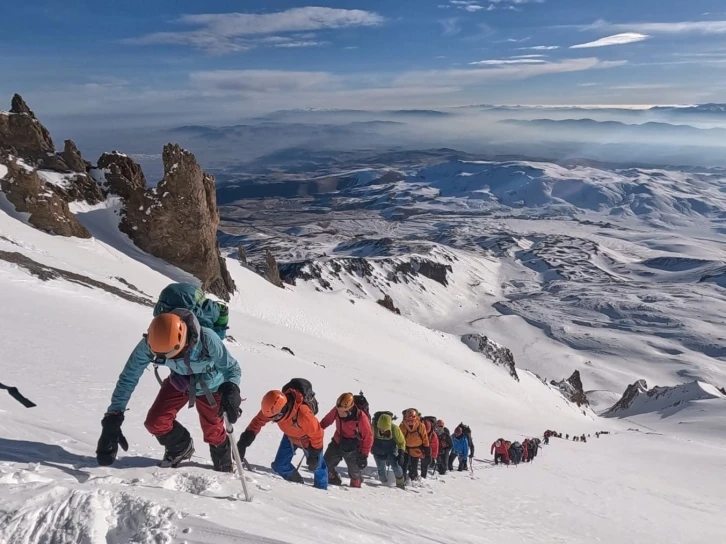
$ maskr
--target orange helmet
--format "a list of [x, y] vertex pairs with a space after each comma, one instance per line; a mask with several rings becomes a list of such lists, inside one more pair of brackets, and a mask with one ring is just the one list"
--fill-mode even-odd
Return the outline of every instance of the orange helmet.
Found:
[[170, 359], [178, 355], [185, 348], [187, 341], [187, 325], [178, 315], [171, 313], [163, 313], [153, 319], [147, 331], [147, 342], [150, 349], [157, 357], [163, 357]]
[[352, 393], [348, 392], [340, 395], [336, 402], [336, 407], [341, 411], [347, 412], [353, 409], [354, 403], [354, 397]]
[[283, 418], [287, 411], [288, 400], [286, 395], [279, 390], [271, 390], [263, 396], [261, 403], [261, 408], [262, 414], [266, 417], [276, 421]]

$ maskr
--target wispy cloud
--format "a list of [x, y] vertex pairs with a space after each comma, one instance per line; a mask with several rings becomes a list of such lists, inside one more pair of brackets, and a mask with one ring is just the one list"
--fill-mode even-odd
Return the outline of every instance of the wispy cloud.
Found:
[[551, 46], [539, 45], [540, 46], [525, 47], [521, 47], [517, 49], [520, 50], [534, 50], [541, 51], [556, 50], [560, 48], [560, 46], [555, 45]]
[[529, 58], [512, 58], [508, 59], [497, 59], [485, 60], [470, 62], [469, 65], [492, 66], [505, 65], [528, 64], [542, 64], [547, 62], [541, 59]]
[[579, 59], [566, 59], [558, 62], [529, 64], [480, 65], [476, 68], [462, 69], [415, 71], [402, 74], [394, 80], [394, 85], [401, 86], [415, 87], [419, 85], [428, 86], [451, 86], [458, 85], [463, 87], [481, 85], [491, 82], [510, 79], [517, 80], [553, 74], [612, 68], [624, 65], [627, 61], [603, 61], [597, 58], [583, 58]]
[[453, 18], [444, 19], [437, 21], [442, 25], [443, 31], [443, 36], [452, 36], [458, 34], [461, 30], [459, 23], [459, 19], [455, 17]]
[[190, 80], [193, 85], [199, 88], [222, 91], [249, 91], [266, 92], [297, 91], [321, 88], [329, 86], [333, 83], [334, 77], [326, 72], [264, 70], [215, 70], [190, 73]]
[[589, 42], [570, 46], [570, 49], [591, 48], [611, 46], [618, 45], [622, 45], [644, 41], [651, 36], [633, 32], [628, 32], [605, 37], [591, 42]]
[[528, 54], [526, 55], [517, 55], [511, 56], [508, 58], [515, 59], [529, 59], [544, 58], [548, 55], [540, 54]]
[[174, 32], [157, 32], [126, 41], [135, 44], [165, 44], [189, 46], [210, 53], [219, 54], [244, 51], [263, 46], [288, 47], [309, 47], [323, 43], [310, 39], [295, 39], [282, 36], [268, 36], [274, 38], [281, 38], [281, 41], [267, 41], [261, 36], [298, 32], [381, 25], [386, 20], [377, 13], [361, 10], [338, 9], [322, 7], [304, 7], [268, 14], [229, 13], [219, 14], [201, 14], [185, 15], [177, 19], [176, 23], [200, 27], [195, 30]]
[[707, 34], [722, 34], [726, 33], [726, 20], [702, 21], [691, 21], [669, 22], [665, 23], [659, 22], [621, 23], [615, 24], [602, 20], [598, 20], [593, 23], [582, 28], [583, 30], [606, 29], [617, 31], [636, 32], [644, 34], [684, 34], [688, 33]]
[[486, 8], [477, 1], [475, 0], [449, 0], [449, 4], [439, 5], [440, 8], [453, 8], [466, 11], [471, 13], [483, 10]]

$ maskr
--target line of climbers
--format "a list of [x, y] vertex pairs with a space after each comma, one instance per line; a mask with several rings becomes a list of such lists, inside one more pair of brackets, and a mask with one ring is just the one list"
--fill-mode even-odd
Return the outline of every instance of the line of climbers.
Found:
[[[470, 428], [462, 423], [457, 426], [452, 436], [443, 421], [432, 416], [422, 418], [418, 410], [411, 408], [403, 411], [403, 419], [400, 425], [394, 423], [396, 416], [390, 411], [378, 411], [371, 417], [368, 402], [362, 392], [358, 395], [347, 392], [339, 396], [334, 407], [319, 422], [316, 418], [318, 404], [311, 383], [303, 378], [295, 378], [278, 390], [271, 390], [263, 396], [260, 410], [241, 435], [237, 445], [242, 459], [263, 427], [270, 422], [275, 422], [284, 434], [272, 466], [273, 471], [289, 481], [302, 483], [302, 476], [291, 462], [297, 449], [303, 450], [308, 470], [313, 471], [315, 488], [325, 489], [329, 485], [343, 485], [337, 468], [343, 461], [347, 466], [351, 487], [360, 488], [363, 480], [363, 471], [368, 465], [369, 454], [373, 454], [380, 482], [387, 485], [389, 469], [393, 472], [397, 488], [405, 488], [406, 482], [417, 481], [427, 477], [430, 468], [444, 475], [458, 459], [458, 471], [466, 470], [474, 451]], [[323, 454], [324, 430], [335, 424], [334, 435]]]
[[[555, 431], [549, 430], [544, 431], [544, 444], [549, 444], [549, 438], [552, 437], [559, 438], [563, 438], [562, 434]], [[572, 439], [575, 442], [587, 442], [587, 438], [591, 438], [590, 434], [585, 435], [584, 433], [579, 436], [573, 434]], [[597, 439], [603, 434], [609, 434], [609, 432], [605, 431], [603, 432], [595, 432]], [[570, 435], [565, 433], [565, 439], [568, 440], [570, 439]]]
[[[127, 405], [145, 369], [153, 362], [160, 389], [143, 424], [165, 449], [160, 466], [175, 467], [192, 456], [195, 450], [189, 431], [177, 421], [177, 413], [186, 404], [197, 409], [205, 442], [209, 444], [214, 471], [232, 472], [234, 468], [222, 416], [234, 424], [241, 414], [240, 368], [223, 343], [228, 328], [229, 310], [224, 304], [206, 298], [202, 290], [190, 284], [174, 283], [163, 290], [154, 308], [154, 318], [128, 359], [116, 383], [109, 408], [104, 416], [96, 452], [98, 463], [107, 467], [115, 462], [119, 446], [128, 451], [128, 443], [121, 430]], [[368, 403], [362, 394], [343, 393], [321, 421], [317, 420], [318, 404], [309, 380], [295, 378], [278, 390], [271, 390], [262, 398], [260, 410], [240, 436], [237, 446], [243, 458], [262, 428], [270, 422], [276, 423], [284, 434], [271, 468], [288, 481], [302, 482], [302, 477], [291, 462], [297, 449], [303, 449], [308, 469], [314, 473], [314, 486], [325, 490], [328, 483], [341, 484], [336, 467], [345, 460], [353, 487], [360, 487], [370, 452], [374, 456], [380, 482], [387, 483], [388, 468], [393, 470], [397, 486], [405, 487], [405, 474], [413, 481], [426, 477], [430, 468], [442, 474], [452, 470], [458, 460], [458, 471], [467, 470], [474, 455], [471, 429], [461, 422], [452, 435], [441, 420], [434, 417], [423, 417], [415, 407], [404, 410], [402, 423], [397, 426], [393, 412], [376, 412], [371, 419]], [[500, 440], [495, 442], [497, 457], [510, 462], [512, 445]], [[336, 431], [324, 454], [324, 430], [334, 424]], [[171, 375], [162, 381], [156, 370], [160, 366], [168, 367]], [[535, 454], [540, 443], [529, 440], [526, 444]]]
[[491, 452], [494, 456], [495, 465], [502, 463], [506, 465], [512, 464], [517, 465], [523, 462], [527, 463], [533, 461], [536, 457], [541, 446], [541, 442], [539, 438], [530, 438], [526, 439], [521, 442], [517, 441], [511, 442], [499, 437], [491, 446]]

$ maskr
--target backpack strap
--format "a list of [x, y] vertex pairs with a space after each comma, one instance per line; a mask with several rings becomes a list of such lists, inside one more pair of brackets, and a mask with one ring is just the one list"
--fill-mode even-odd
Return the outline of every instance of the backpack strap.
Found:
[[[217, 403], [208, 385], [201, 374], [192, 373], [189, 350], [184, 355], [184, 362], [190, 374], [190, 380], [188, 393], [189, 395], [189, 402], [188, 407], [191, 408], [195, 405], [197, 384], [201, 387], [208, 402], [211, 407], [216, 407]], [[202, 341], [203, 345], [205, 343], [203, 339]], [[202, 332], [202, 334], [202, 340], [204, 337]]]

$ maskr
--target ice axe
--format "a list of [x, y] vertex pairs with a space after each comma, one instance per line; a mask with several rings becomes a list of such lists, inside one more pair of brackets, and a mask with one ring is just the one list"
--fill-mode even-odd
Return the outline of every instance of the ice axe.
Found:
[[19, 402], [27, 408], [37, 407], [35, 406], [37, 405], [25, 397], [20, 393], [16, 387], [7, 386], [1, 383], [0, 384], [0, 389], [7, 390], [11, 397], [12, 397]]
[[229, 440], [233, 458], [236, 464], [238, 474], [244, 493], [246, 502], [251, 502], [251, 497], [248, 491], [244, 475], [243, 465], [237, 445], [237, 441], [234, 434], [234, 430], [228, 419], [227, 414], [224, 412], [223, 417], [225, 427], [225, 431]]

